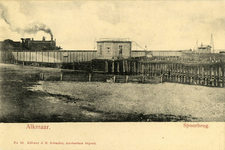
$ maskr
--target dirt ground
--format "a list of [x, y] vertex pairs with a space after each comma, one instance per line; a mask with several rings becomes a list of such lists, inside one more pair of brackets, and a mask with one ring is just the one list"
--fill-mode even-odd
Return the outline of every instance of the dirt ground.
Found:
[[218, 88], [170, 83], [151, 84], [123, 83], [84, 82], [54, 81], [39, 81], [39, 75], [42, 71], [60, 75], [61, 69], [14, 65], [10, 64], [0, 64], [0, 122], [137, 122], [141, 121], [146, 122], [183, 122], [187, 121], [192, 122], [200, 121], [205, 122], [225, 122], [225, 88]]

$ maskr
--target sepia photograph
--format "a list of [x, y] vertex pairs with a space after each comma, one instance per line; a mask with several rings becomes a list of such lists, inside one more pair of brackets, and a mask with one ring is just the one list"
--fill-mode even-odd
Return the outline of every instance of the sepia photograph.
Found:
[[[126, 128], [125, 123], [135, 131], [134, 125], [152, 132], [158, 126], [173, 131], [177, 129], [173, 126], [180, 126], [181, 130], [201, 130], [201, 132], [210, 128], [219, 128], [213, 133], [218, 135], [216, 149], [221, 150], [225, 147], [220, 142], [224, 140], [225, 104], [225, 1], [219, 1], [0, 1], [0, 121], [5, 128], [18, 126], [30, 136], [31, 129], [36, 134], [44, 132], [52, 132], [53, 128], [57, 130], [66, 129], [69, 123], [69, 129], [82, 127], [79, 133], [85, 129], [93, 131], [98, 128], [107, 126], [107, 131], [116, 128], [121, 130]], [[43, 141], [38, 140], [34, 141], [25, 140], [25, 145], [39, 145], [43, 144], [62, 145], [96, 145], [96, 140], [84, 142], [69, 142], [57, 140]], [[14, 146], [24, 144], [21, 137], [21, 141], [12, 141]], [[60, 137], [61, 132], [56, 132]], [[126, 135], [132, 135], [128, 131]], [[179, 150], [182, 147], [174, 147]], [[149, 126], [154, 127], [148, 130]], [[73, 131], [64, 131], [68, 133]]]

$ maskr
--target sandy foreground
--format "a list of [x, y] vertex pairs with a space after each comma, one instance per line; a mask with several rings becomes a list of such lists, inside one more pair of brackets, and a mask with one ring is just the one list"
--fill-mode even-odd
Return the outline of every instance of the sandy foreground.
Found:
[[225, 121], [225, 90], [221, 88], [212, 88], [200, 86], [194, 86], [179, 84], [170, 83], [154, 84], [125, 84], [103, 83], [96, 82], [91, 83], [85, 82], [81, 83], [59, 82], [42, 82], [41, 86], [43, 90], [53, 94], [69, 95], [70, 97], [90, 101], [90, 103], [96, 110], [105, 112], [128, 113], [157, 114], [161, 114], [189, 116], [195, 117], [203, 121]]
[[[217, 88], [193, 85], [171, 83], [149, 84], [119, 83], [87, 82], [50, 81], [44, 81], [32, 80], [34, 75], [44, 71], [53, 72], [60, 72], [60, 69], [42, 68], [26, 66], [0, 64], [1, 78], [1, 105], [0, 121], [3, 122], [88, 122], [92, 121], [97, 122], [106, 122], [111, 121], [116, 122], [127, 121], [131, 122], [144, 121], [152, 121], [156, 122], [161, 121], [167, 122], [172, 121], [194, 121], [225, 122], [225, 88]], [[34, 74], [31, 77], [30, 73]]]

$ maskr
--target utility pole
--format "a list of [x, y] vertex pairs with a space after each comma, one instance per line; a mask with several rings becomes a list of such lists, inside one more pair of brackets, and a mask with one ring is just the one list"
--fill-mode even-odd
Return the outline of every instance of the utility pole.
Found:
[[211, 33], [211, 39], [210, 46], [212, 47], [213, 51], [213, 53], [215, 53], [214, 48], [213, 35]]
[[193, 49], [194, 53], [195, 52], [195, 48], [199, 49], [198, 48], [198, 38], [195, 46]]

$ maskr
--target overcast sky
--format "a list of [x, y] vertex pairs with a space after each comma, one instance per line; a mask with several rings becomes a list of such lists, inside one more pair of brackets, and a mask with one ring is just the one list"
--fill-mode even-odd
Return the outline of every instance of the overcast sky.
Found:
[[[27, 32], [26, 28], [30, 28], [36, 24], [42, 24], [51, 29], [53, 35], [57, 42], [57, 45], [63, 47], [63, 49], [94, 49], [95, 41], [101, 38], [128, 38], [143, 47], [147, 46], [147, 50], [174, 50], [193, 49], [198, 41], [199, 46], [201, 43], [210, 45], [211, 33], [213, 37], [215, 49], [225, 49], [225, 1], [189, 1], [177, 1], [179, 2], [172, 1], [168, 2], [164, 1], [143, 1], [139, 2], [133, 1], [116, 2], [96, 1], [90, 1], [86, 2], [82, 1], [54, 2], [15, 2], [0, 2], [0, 40], [11, 39], [15, 41], [19, 41], [21, 37], [33, 38], [40, 41], [44, 35], [50, 41], [50, 35], [42, 31], [35, 33]], [[135, 43], [132, 49], [136, 49]]]

